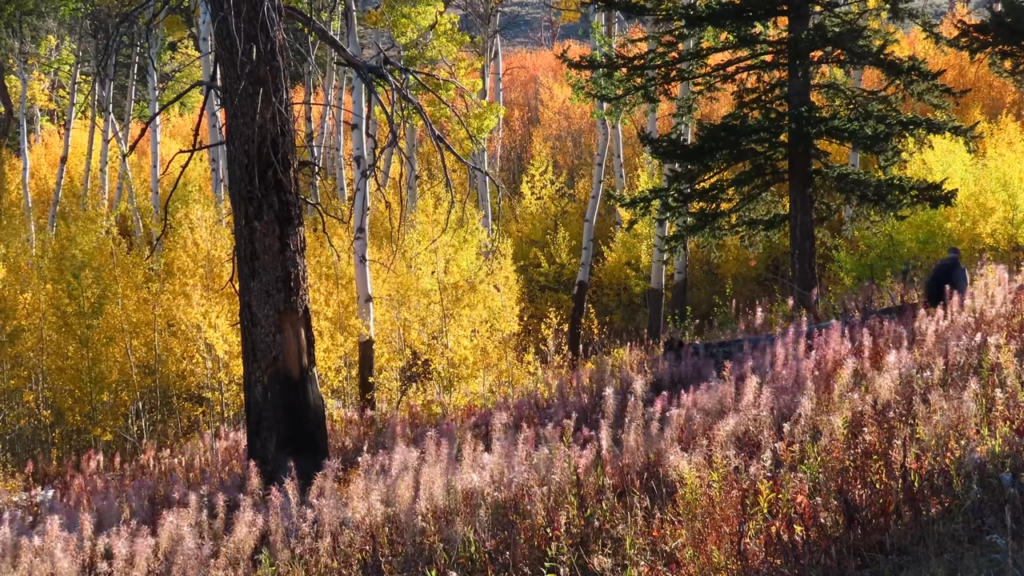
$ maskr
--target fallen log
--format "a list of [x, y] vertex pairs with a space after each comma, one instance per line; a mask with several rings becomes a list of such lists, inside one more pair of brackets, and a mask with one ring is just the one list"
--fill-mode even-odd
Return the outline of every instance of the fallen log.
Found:
[[[663, 349], [663, 358], [670, 363], [680, 363], [687, 359], [705, 359], [713, 361], [716, 371], [720, 371], [726, 362], [730, 362], [743, 354], [770, 347], [782, 338], [782, 334], [763, 334], [726, 340], [709, 342], [684, 342], [676, 338], [670, 338], [665, 341]], [[809, 342], [813, 342], [814, 337], [830, 329], [838, 327], [845, 336], [848, 326], [862, 325], [874, 319], [885, 320], [910, 320], [915, 316], [920, 307], [918, 303], [909, 303], [885, 308], [865, 313], [857, 317], [840, 319], [808, 326], [805, 331], [805, 339]]]

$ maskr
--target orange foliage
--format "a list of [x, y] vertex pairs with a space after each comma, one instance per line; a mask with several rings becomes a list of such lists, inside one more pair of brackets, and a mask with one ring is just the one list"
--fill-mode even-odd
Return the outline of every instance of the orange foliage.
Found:
[[[970, 90], [954, 109], [957, 117], [966, 124], [982, 119], [993, 121], [1004, 113], [1013, 115], [1017, 119], [1024, 118], [1024, 97], [1012, 84], [992, 71], [984, 58], [971, 58], [967, 53], [937, 45], [917, 29], [913, 29], [905, 36], [902, 49], [925, 59], [933, 70], [946, 70], [942, 80], [957, 90]], [[964, 5], [958, 3], [956, 11], [946, 16], [939, 29], [944, 36], [951, 37], [955, 32], [955, 21], [973, 19]]]

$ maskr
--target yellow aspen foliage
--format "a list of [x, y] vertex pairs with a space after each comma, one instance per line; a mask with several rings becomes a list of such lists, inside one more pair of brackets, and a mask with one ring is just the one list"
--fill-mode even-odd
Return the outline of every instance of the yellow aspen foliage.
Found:
[[975, 263], [985, 254], [997, 261], [1019, 261], [1024, 255], [1024, 175], [1019, 166], [1019, 160], [1024, 154], [1024, 128], [1010, 117], [1004, 116], [995, 121], [982, 124], [983, 144], [975, 155], [962, 143], [950, 138], [934, 139], [924, 150], [908, 159], [908, 171], [912, 174], [946, 179], [949, 186], [959, 191], [954, 206], [937, 210], [920, 210], [903, 221], [889, 220], [859, 229], [855, 234], [855, 248], [838, 255], [838, 266], [850, 283], [868, 276], [873, 267], [875, 274], [898, 271], [907, 263], [924, 270], [944, 254], [947, 246], [959, 246], [966, 262]]

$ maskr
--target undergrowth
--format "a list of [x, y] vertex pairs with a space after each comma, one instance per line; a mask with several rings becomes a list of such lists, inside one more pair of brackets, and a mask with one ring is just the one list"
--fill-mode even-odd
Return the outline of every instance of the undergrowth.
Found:
[[[664, 380], [665, 364], [636, 350], [599, 358], [574, 376], [547, 373], [553, 392], [483, 409], [468, 407], [448, 416], [374, 418], [344, 411], [332, 414], [332, 459], [305, 499], [294, 481], [265, 490], [245, 462], [244, 435], [235, 429], [160, 451], [151, 445], [133, 462], [92, 452], [60, 469], [27, 467], [3, 496], [0, 529], [0, 572], [7, 574], [238, 574], [542, 574], [1007, 573], [1024, 568], [1024, 514], [1020, 476], [1024, 469], [1024, 286], [1001, 268], [989, 267], [980, 274], [963, 309], [920, 313], [911, 326], [877, 322], [822, 334], [810, 345], [789, 335], [764, 357], [744, 359], [702, 383], [654, 394], [650, 383]], [[699, 373], [692, 361], [684, 367], [683, 381]]]

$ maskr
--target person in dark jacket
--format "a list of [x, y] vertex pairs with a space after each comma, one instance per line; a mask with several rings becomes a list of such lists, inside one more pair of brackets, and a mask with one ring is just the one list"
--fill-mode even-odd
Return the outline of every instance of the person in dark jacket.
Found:
[[938, 262], [932, 270], [925, 284], [925, 294], [928, 307], [935, 308], [946, 302], [948, 288], [950, 295], [954, 292], [958, 293], [962, 305], [969, 283], [969, 278], [967, 270], [960, 262], [960, 252], [957, 247], [948, 248], [947, 256]]

